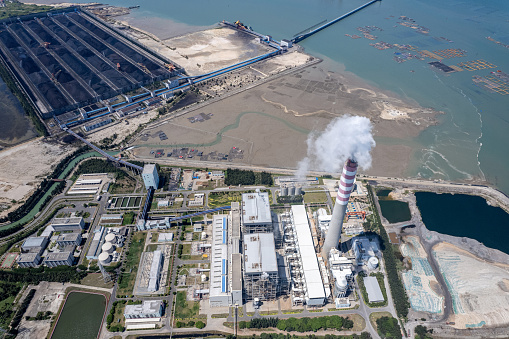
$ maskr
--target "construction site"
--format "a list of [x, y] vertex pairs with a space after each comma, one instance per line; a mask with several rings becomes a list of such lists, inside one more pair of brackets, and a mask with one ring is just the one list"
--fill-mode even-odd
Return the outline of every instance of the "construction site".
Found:
[[72, 110], [83, 108], [80, 112], [85, 116], [94, 112], [97, 108], [107, 106], [108, 102], [99, 102], [163, 79], [171, 78], [173, 68], [167, 65], [167, 61], [138, 46], [85, 11], [79, 11], [75, 8], [64, 9], [15, 19], [5, 19], [0, 30], [0, 52], [3, 59], [45, 119]]

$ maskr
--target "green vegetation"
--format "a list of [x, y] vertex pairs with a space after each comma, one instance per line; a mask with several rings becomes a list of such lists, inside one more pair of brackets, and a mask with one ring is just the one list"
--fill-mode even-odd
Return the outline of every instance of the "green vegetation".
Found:
[[28, 321], [35, 321], [44, 320], [48, 320], [52, 318], [53, 314], [51, 311], [47, 311], [45, 312], [39, 311], [35, 317], [31, 317], [27, 316], [24, 318]]
[[384, 227], [382, 226], [376, 206], [374, 204], [373, 192], [371, 186], [367, 185], [368, 193], [373, 209], [373, 222], [377, 227], [381, 240], [381, 246], [385, 263], [386, 270], [391, 292], [396, 310], [398, 316], [406, 318], [410, 306], [405, 289], [399, 275], [397, 268], [397, 260], [393, 248], [390, 243], [389, 239]]
[[118, 281], [118, 285], [117, 294], [122, 296], [127, 295], [132, 295], [137, 272], [140, 259], [144, 246], [147, 233], [145, 232], [138, 232], [133, 235], [129, 248], [129, 249], [126, 253], [126, 260], [124, 265], [121, 270]]
[[242, 192], [234, 191], [226, 191], [224, 192], [213, 192], [209, 193], [208, 204], [209, 207], [212, 208], [229, 205], [231, 202], [238, 201], [240, 202], [242, 198]]
[[307, 189], [304, 195], [304, 201], [306, 204], [313, 203], [326, 203], [327, 201], [327, 196], [325, 192], [323, 191], [309, 191]]
[[31, 302], [36, 291], [35, 289], [31, 289], [28, 293], [26, 297], [21, 305], [16, 312], [10, 326], [9, 334], [12, 335], [16, 335], [18, 331], [17, 332], [17, 328], [23, 317], [23, 316]]
[[244, 185], [265, 185], [270, 186], [273, 184], [273, 180], [271, 174], [266, 172], [255, 172], [248, 170], [232, 169], [228, 168], [225, 173], [225, 185], [231, 186]]
[[290, 331], [305, 332], [311, 331], [315, 332], [322, 329], [324, 330], [331, 329], [339, 330], [346, 329], [352, 329], [354, 326], [354, 321], [346, 317], [346, 318], [335, 315], [333, 316], [314, 317], [312, 318], [307, 317], [301, 318], [280, 319], [276, 317], [262, 318], [256, 318], [249, 321], [243, 321], [239, 322], [239, 328], [258, 328], [256, 329], [264, 328], [275, 327], [282, 331], [292, 332]]
[[199, 301], [194, 302], [190, 302], [186, 301], [186, 291], [178, 291], [176, 297], [175, 308], [174, 313], [175, 311], [175, 318], [180, 319], [193, 319], [198, 317], [199, 311]]
[[382, 188], [380, 189], [376, 189], [376, 193], [378, 197], [383, 199], [383, 197], [388, 197], [389, 195], [392, 191], [392, 189], [388, 189]]
[[117, 173], [117, 178], [121, 178], [127, 175], [124, 171], [116, 167], [112, 162], [102, 159], [97, 159], [93, 158], [95, 159], [90, 159], [85, 161], [81, 163], [75, 172], [73, 177], [77, 178], [80, 174], [101, 173]]
[[383, 273], [379, 272], [380, 273], [371, 273], [370, 276], [376, 277], [384, 298], [384, 302], [380, 302], [372, 303], [374, 302], [369, 302], [368, 295], [364, 284], [364, 280], [363, 278], [367, 275], [363, 272], [360, 272], [357, 278], [357, 281], [363, 297], [365, 303], [370, 307], [382, 307], [387, 305], [387, 300], [388, 302], [385, 286]]
[[9, 283], [0, 281], [0, 328], [7, 328], [11, 320], [14, 315], [13, 307], [13, 303], [15, 299], [22, 287], [22, 284], [14, 283]]
[[21, 282], [35, 285], [42, 281], [57, 282], [63, 283], [68, 282], [79, 284], [80, 282], [87, 274], [86, 272], [78, 272], [76, 267], [62, 266], [51, 268], [41, 266], [37, 268], [18, 268], [10, 270], [11, 271], [0, 270], [0, 281], [4, 282], [17, 283]]
[[133, 224], [134, 220], [136, 214], [133, 212], [127, 212], [123, 214], [123, 217], [122, 226], [129, 225]]
[[376, 320], [377, 331], [382, 338], [402, 339], [401, 329], [399, 325], [398, 320], [392, 317], [384, 316]]
[[113, 332], [123, 332], [125, 329], [125, 319], [123, 314], [125, 308], [126, 300], [120, 300], [114, 302], [106, 320], [107, 326], [108, 331]]
[[[343, 335], [327, 334], [323, 336], [317, 336], [314, 334], [304, 336], [290, 335], [286, 333], [262, 333], [258, 336], [254, 334], [248, 337], [244, 337], [240, 336], [239, 338], [260, 339], [291, 339], [289, 338], [296, 339], [372, 339], [371, 335], [367, 332], [363, 332], [359, 335], [357, 334], [347, 335]], [[225, 339], [233, 339], [236, 338], [232, 335], [228, 335]]]
[[433, 333], [433, 330], [428, 330], [427, 327], [421, 325], [417, 325], [414, 330], [415, 332], [415, 338], [418, 339], [432, 339], [432, 336], [429, 334]]
[[16, 1], [10, 2], [5, 0], [5, 7], [0, 8], [0, 20], [12, 17], [16, 17], [24, 15], [49, 11], [53, 7], [49, 6], [30, 4], [26, 4]]

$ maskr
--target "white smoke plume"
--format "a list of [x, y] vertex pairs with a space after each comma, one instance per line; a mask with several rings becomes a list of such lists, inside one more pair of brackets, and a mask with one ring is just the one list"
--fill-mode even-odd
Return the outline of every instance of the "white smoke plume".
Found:
[[308, 170], [313, 170], [329, 172], [339, 172], [348, 158], [357, 161], [360, 167], [367, 169], [371, 168], [372, 159], [370, 154], [371, 148], [376, 145], [371, 132], [373, 126], [368, 118], [364, 117], [348, 116], [339, 117], [332, 120], [323, 132], [315, 133], [310, 133], [307, 140], [307, 156], [298, 163], [297, 176], [302, 178], [307, 174]]

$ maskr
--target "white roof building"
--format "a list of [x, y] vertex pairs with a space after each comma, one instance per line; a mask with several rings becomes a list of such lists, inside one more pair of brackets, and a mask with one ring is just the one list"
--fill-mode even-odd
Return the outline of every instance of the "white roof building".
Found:
[[297, 242], [302, 263], [302, 266], [306, 288], [305, 287], [306, 296], [305, 300], [307, 305], [316, 306], [320, 306], [324, 304], [325, 300], [325, 292], [316, 254], [314, 247], [307, 214], [304, 205], [292, 205], [292, 211], [293, 223], [297, 238]]
[[142, 304], [132, 305], [125, 305], [124, 315], [126, 319], [144, 319], [157, 318], [161, 318], [163, 314], [163, 300], [147, 300], [142, 302]]
[[274, 237], [272, 233], [253, 233], [244, 235], [244, 265], [246, 274], [268, 272], [266, 273], [278, 272], [278, 269], [276, 255]]
[[377, 278], [369, 276], [370, 277], [365, 277], [363, 278], [365, 287], [368, 294], [369, 303], [370, 302], [382, 302], [386, 299], [384, 299], [383, 294], [380, 288]]
[[272, 224], [272, 219], [270, 209], [269, 201], [269, 197], [267, 192], [257, 192], [253, 193], [246, 193], [242, 194], [242, 205], [243, 213], [242, 217], [243, 225], [248, 227], [253, 226], [266, 226]]

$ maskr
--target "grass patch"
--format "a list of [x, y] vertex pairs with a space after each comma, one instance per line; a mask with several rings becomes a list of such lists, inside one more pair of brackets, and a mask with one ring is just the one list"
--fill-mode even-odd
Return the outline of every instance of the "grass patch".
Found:
[[303, 312], [303, 310], [282, 310], [282, 313], [285, 314], [298, 314]]
[[129, 225], [133, 224], [135, 216], [135, 212], [127, 212], [123, 214], [123, 217], [122, 226]]
[[311, 310], [308, 312], [313, 313], [318, 313], [324, 311], [321, 309], [317, 309], [319, 310]]
[[369, 315], [370, 320], [371, 324], [375, 330], [376, 331], [378, 331], [376, 322], [379, 318], [386, 317], [392, 317], [392, 314], [388, 312], [374, 312]]
[[348, 318], [354, 322], [354, 325], [352, 329], [351, 330], [355, 332], [359, 332], [365, 329], [366, 325], [366, 320], [361, 316], [357, 314], [352, 314], [348, 315]]
[[327, 201], [327, 196], [325, 192], [323, 191], [306, 191], [304, 195], [303, 195], [305, 204], [306, 203], [326, 203]]
[[117, 295], [132, 295], [141, 254], [143, 250], [147, 233], [148, 232], [138, 232], [133, 235], [130, 245], [129, 249], [126, 253], [126, 260], [121, 272], [118, 283]]
[[187, 301], [186, 298], [186, 291], [178, 291], [177, 293], [175, 307], [175, 318], [180, 319], [193, 319], [198, 317], [199, 313], [199, 302]]
[[242, 198], [242, 193], [244, 192], [232, 191], [228, 191], [226, 192], [212, 192], [209, 194], [208, 201], [208, 205], [211, 209], [212, 208], [229, 205], [232, 202], [238, 201], [240, 202]]
[[112, 288], [113, 286], [113, 281], [111, 281], [107, 283], [105, 283], [101, 273], [90, 273], [82, 279], [80, 283], [84, 285], [103, 288]]
[[258, 313], [260, 313], [260, 315], [277, 315], [278, 313], [278, 311], [262, 311]]
[[213, 314], [212, 313], [211, 318], [226, 318], [230, 315], [227, 313], [220, 313], [218, 314]]

